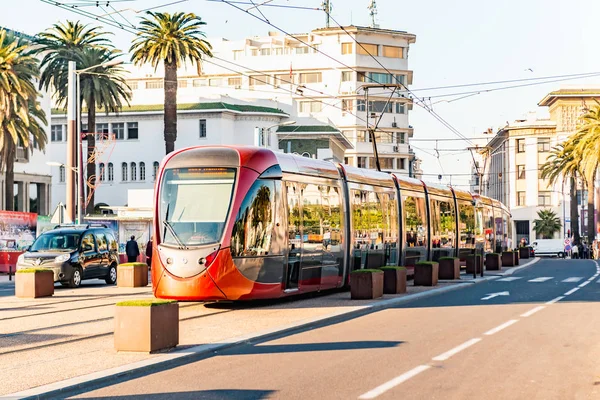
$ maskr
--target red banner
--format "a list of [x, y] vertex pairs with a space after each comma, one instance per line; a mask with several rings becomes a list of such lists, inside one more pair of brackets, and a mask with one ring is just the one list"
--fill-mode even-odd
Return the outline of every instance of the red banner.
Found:
[[37, 214], [33, 213], [29, 213], [8, 211], [0, 211], [0, 272], [8, 272], [8, 266], [11, 265], [14, 272], [17, 257], [24, 249], [32, 244], [36, 237]]

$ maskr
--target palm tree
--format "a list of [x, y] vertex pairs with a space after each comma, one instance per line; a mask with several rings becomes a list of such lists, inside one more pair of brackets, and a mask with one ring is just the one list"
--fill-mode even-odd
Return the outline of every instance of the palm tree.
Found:
[[[49, 89], [55, 89], [54, 96], [56, 102], [59, 107], [65, 107], [68, 96], [68, 61], [75, 61], [78, 69], [89, 69], [85, 74], [81, 74], [80, 87], [81, 99], [87, 107], [89, 132], [95, 132], [96, 108], [104, 108], [106, 112], [117, 112], [121, 109], [124, 100], [128, 104], [131, 97], [130, 89], [123, 77], [124, 70], [116, 65], [105, 65], [120, 56], [119, 52], [115, 50], [106, 37], [107, 33], [100, 31], [100, 27], [89, 27], [78, 22], [67, 21], [66, 23], [59, 23], [54, 25], [46, 31], [38, 34], [35, 40], [38, 53], [44, 54], [41, 64], [43, 70], [40, 81], [40, 88]], [[95, 135], [87, 135], [87, 170], [88, 184], [86, 213], [93, 214], [95, 206], [94, 189], [96, 180], [95, 147]]]
[[541, 172], [542, 179], [548, 179], [551, 186], [560, 181], [563, 183], [565, 179], [569, 179], [570, 187], [570, 212], [571, 228], [575, 243], [579, 243], [580, 238], [578, 222], [579, 216], [577, 205], [576, 183], [578, 176], [582, 176], [579, 166], [579, 159], [576, 155], [575, 150], [576, 143], [572, 141], [567, 141], [556, 146], [551, 150], [546, 162], [542, 165]]
[[600, 106], [596, 106], [591, 109], [586, 110], [586, 113], [580, 117], [581, 124], [579, 126], [576, 135], [573, 137], [576, 143], [575, 149], [579, 155], [581, 163], [580, 168], [586, 180], [588, 209], [588, 243], [592, 243], [595, 239], [596, 234], [595, 223], [595, 209], [594, 205], [595, 183], [596, 175], [600, 161], [600, 124]]
[[164, 64], [164, 135], [166, 154], [172, 153], [177, 137], [177, 68], [187, 59], [198, 64], [198, 69], [203, 56], [212, 56], [211, 50], [212, 46], [204, 39], [205, 35], [200, 29], [205, 23], [193, 13], [174, 13], [146, 12], [151, 18], [143, 18], [140, 24], [138, 35], [134, 40], [130, 49], [132, 53], [132, 61], [136, 64], [151, 63], [156, 69], [161, 62]]
[[31, 151], [34, 147], [31, 138], [32, 136], [40, 150], [44, 150], [47, 139], [43, 128], [40, 124], [46, 124], [45, 114], [37, 100], [38, 94], [33, 81], [39, 77], [39, 71], [38, 60], [30, 53], [30, 44], [23, 40], [8, 34], [5, 30], [0, 30], [0, 105], [2, 112], [0, 112], [0, 170], [6, 168], [5, 189], [5, 209], [14, 210], [14, 165], [17, 147], [21, 146]]
[[539, 210], [537, 214], [539, 218], [533, 221], [534, 225], [534, 230], [539, 238], [540, 235], [542, 239], [552, 239], [555, 233], [560, 231], [562, 225], [560, 220], [554, 212], [550, 210]]

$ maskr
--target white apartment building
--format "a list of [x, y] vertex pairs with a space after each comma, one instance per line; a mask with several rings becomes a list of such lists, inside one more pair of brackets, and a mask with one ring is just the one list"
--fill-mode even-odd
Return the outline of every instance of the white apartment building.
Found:
[[[36, 143], [33, 143], [33, 150], [26, 149], [22, 146], [18, 146], [16, 150], [16, 158], [14, 166], [14, 193], [15, 197], [14, 206], [14, 211], [32, 212], [46, 215], [51, 212], [50, 202], [51, 167], [46, 164], [49, 159], [49, 151], [40, 151]], [[50, 98], [45, 92], [40, 99], [40, 104], [46, 113], [48, 124], [50, 123], [51, 102]], [[0, 173], [0, 210], [6, 210], [5, 197], [5, 173]], [[18, 32], [10, 31], [15, 35], [24, 37], [29, 40], [33, 39], [31, 37]], [[48, 126], [45, 132], [49, 132]]]
[[[371, 86], [385, 84], [411, 85], [413, 72], [408, 69], [409, 45], [415, 42], [415, 35], [400, 31], [351, 26], [345, 28], [349, 35], [339, 28], [318, 29], [292, 38], [271, 33], [267, 36], [231, 41], [224, 39], [208, 39], [213, 46], [214, 58], [208, 58], [200, 65], [183, 65], [178, 72], [178, 137], [175, 148], [201, 144], [253, 144], [256, 128], [270, 128], [266, 145], [276, 150], [322, 159], [340, 161], [363, 168], [375, 168], [372, 145], [366, 127], [367, 114], [371, 124], [381, 117], [376, 137], [382, 170], [418, 177], [420, 171], [419, 162], [408, 145], [413, 133], [408, 116], [413, 104], [405, 90], [400, 90], [390, 99], [391, 89]], [[130, 76], [128, 80], [133, 92], [132, 105], [118, 115], [98, 113], [95, 132], [117, 139], [99, 144], [98, 166], [106, 169], [106, 175], [96, 190], [96, 204], [120, 206], [126, 203], [127, 189], [152, 188], [151, 167], [164, 156], [163, 125], [163, 67], [129, 65]], [[52, 120], [51, 161], [63, 162], [66, 138], [64, 114], [54, 114]], [[52, 203], [56, 204], [65, 198], [62, 170], [57, 168], [53, 176]], [[129, 128], [134, 129], [134, 137], [129, 138]], [[368, 112], [365, 94], [368, 89]], [[317, 52], [312, 46], [332, 57]], [[293, 125], [277, 126], [292, 121]], [[241, 106], [243, 111], [234, 109]]]

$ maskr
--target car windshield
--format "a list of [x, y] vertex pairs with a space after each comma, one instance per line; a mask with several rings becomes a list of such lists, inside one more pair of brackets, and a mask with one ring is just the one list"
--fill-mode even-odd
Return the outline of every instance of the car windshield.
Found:
[[73, 232], [69, 233], [44, 233], [35, 240], [29, 251], [33, 252], [46, 251], [73, 251], [77, 249], [79, 245], [80, 233]]
[[218, 242], [221, 238], [229, 211], [235, 179], [235, 169], [229, 168], [178, 168], [165, 171], [161, 187], [161, 201], [159, 207], [162, 229], [162, 243], [184, 247]]

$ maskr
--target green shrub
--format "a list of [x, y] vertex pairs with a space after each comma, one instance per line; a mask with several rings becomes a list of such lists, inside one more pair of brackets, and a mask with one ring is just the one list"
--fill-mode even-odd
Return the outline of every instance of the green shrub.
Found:
[[440, 256], [439, 261], [448, 260], [455, 260], [460, 258], [454, 257], [441, 257]]
[[379, 269], [359, 269], [351, 272], [352, 274], [359, 273], [366, 273], [381, 272], [381, 270]]
[[143, 299], [141, 300], [131, 300], [123, 301], [116, 303], [116, 306], [124, 306], [145, 307], [150, 307], [164, 305], [168, 304], [177, 303], [177, 300], [149, 299]]
[[384, 266], [378, 269], [382, 270], [406, 270], [406, 268], [402, 266]]
[[49, 272], [53, 273], [54, 272], [50, 269], [46, 268], [24, 268], [26, 269], [21, 269], [16, 271], [16, 273], [40, 273]]

